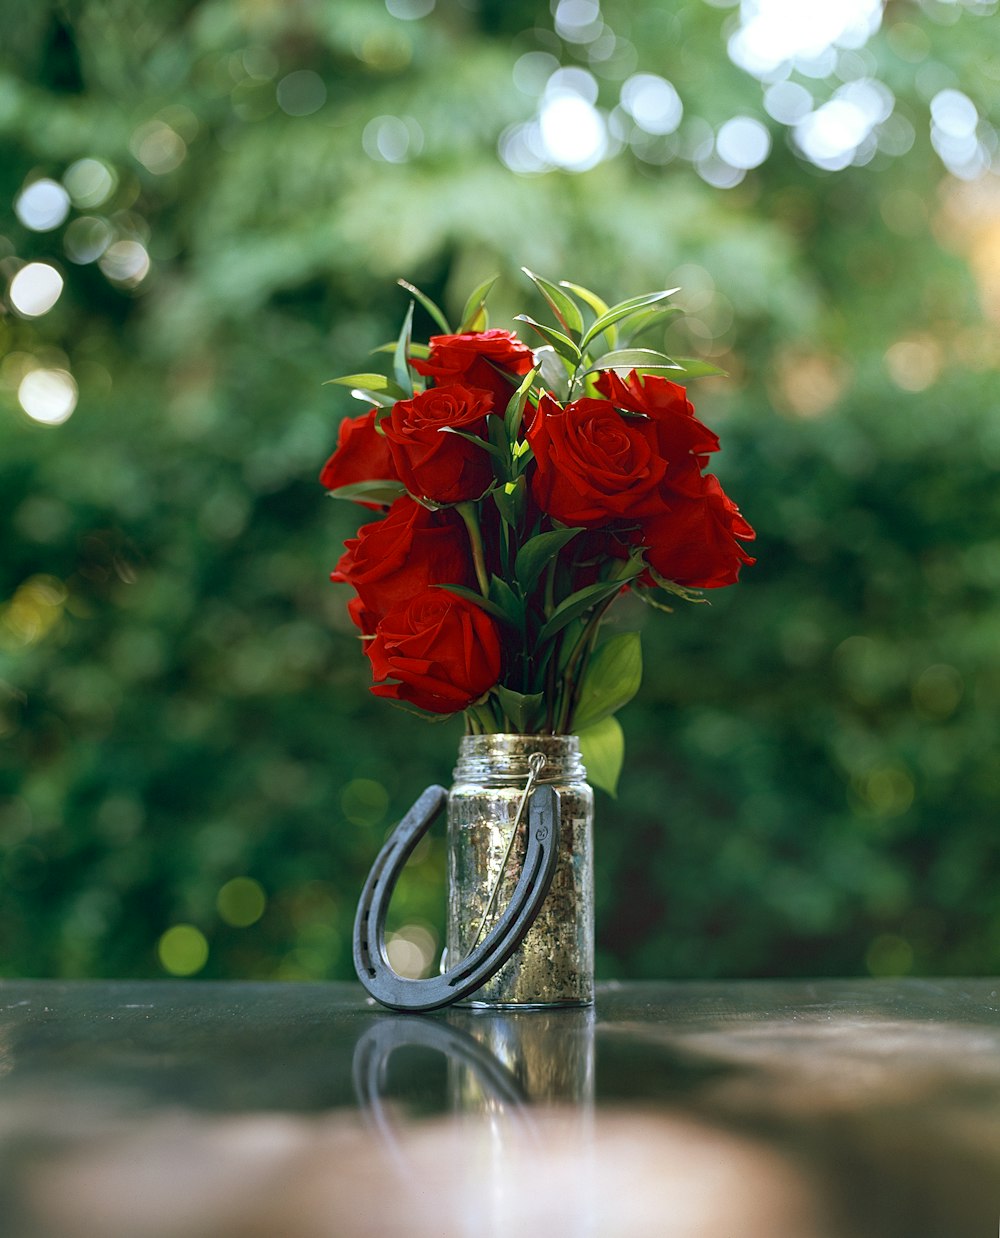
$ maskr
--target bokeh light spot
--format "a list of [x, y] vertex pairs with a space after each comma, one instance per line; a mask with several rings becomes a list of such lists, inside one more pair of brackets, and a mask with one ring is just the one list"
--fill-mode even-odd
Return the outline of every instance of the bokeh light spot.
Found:
[[820, 416], [833, 407], [842, 396], [850, 376], [842, 359], [831, 353], [807, 352], [791, 349], [778, 355], [776, 371], [778, 401], [799, 417], [810, 418]]
[[891, 116], [895, 102], [893, 94], [883, 83], [870, 79], [859, 79], [840, 86], [831, 98], [819, 108], [805, 116], [795, 125], [794, 134], [797, 145], [804, 155], [818, 166], [832, 171], [841, 170], [850, 164], [868, 162], [878, 145], [873, 131]]
[[0, 622], [6, 635], [13, 638], [17, 645], [26, 646], [42, 640], [56, 625], [62, 616], [68, 595], [66, 588], [62, 581], [50, 575], [40, 574], [30, 578], [19, 585], [13, 596], [0, 610]]
[[423, 148], [423, 132], [417, 122], [409, 117], [404, 118], [388, 115], [373, 117], [363, 129], [362, 144], [367, 155], [374, 160], [392, 163], [404, 163]]
[[977, 178], [992, 165], [992, 155], [998, 145], [996, 132], [991, 125], [981, 119], [976, 106], [968, 96], [956, 89], [946, 89], [938, 92], [931, 100], [931, 141], [939, 157], [952, 174], [962, 179], [971, 180]]
[[11, 282], [9, 290], [10, 301], [16, 310], [24, 317], [38, 317], [50, 311], [59, 299], [63, 288], [63, 278], [57, 270], [47, 263], [34, 262], [27, 264], [18, 271]]
[[956, 89], [946, 89], [937, 93], [931, 101], [930, 110], [933, 122], [942, 133], [952, 138], [967, 138], [975, 135], [979, 119], [978, 111], [969, 97]]
[[82, 209], [92, 209], [107, 201], [117, 186], [117, 177], [109, 167], [101, 161], [93, 158], [83, 158], [73, 163], [64, 174], [63, 181], [75, 204]]
[[632, 76], [621, 86], [621, 105], [642, 129], [651, 134], [661, 135], [675, 132], [683, 116], [683, 104], [674, 86], [664, 78], [648, 73], [640, 73]]
[[109, 281], [128, 287], [135, 287], [145, 278], [150, 269], [150, 260], [147, 250], [140, 242], [132, 240], [120, 240], [109, 246], [98, 260], [98, 265]]
[[832, 64], [831, 52], [834, 47], [860, 48], [881, 25], [883, 0], [742, 0], [740, 14], [741, 24], [729, 40], [728, 51], [733, 62], [755, 76], [764, 78], [791, 62], [804, 71], [823, 61]]
[[313, 114], [323, 107], [327, 99], [327, 88], [319, 74], [312, 70], [297, 70], [282, 78], [277, 84], [276, 95], [278, 105], [288, 116], [301, 117]]
[[757, 167], [765, 161], [771, 149], [771, 139], [767, 129], [758, 119], [745, 116], [736, 116], [722, 125], [716, 139], [716, 150], [721, 160], [734, 168], [748, 170]]
[[908, 771], [897, 765], [884, 765], [867, 770], [855, 776], [852, 781], [852, 789], [866, 811], [879, 818], [889, 818], [899, 816], [909, 810], [915, 797], [914, 781]]
[[158, 957], [163, 968], [173, 976], [191, 976], [203, 969], [209, 957], [209, 946], [205, 935], [193, 925], [182, 923], [171, 927], [160, 937], [157, 947]]
[[553, 73], [546, 84], [546, 92], [554, 98], [565, 95], [578, 96], [590, 104], [596, 104], [599, 93], [599, 85], [594, 75], [587, 70], [576, 66], [560, 67]]
[[598, 0], [559, 0], [555, 6], [554, 23], [556, 33], [568, 42], [583, 44], [591, 43], [604, 32], [604, 24], [602, 20]]
[[257, 45], [245, 48], [242, 53], [241, 58], [243, 68], [249, 77], [261, 81], [267, 81], [276, 76], [279, 68], [279, 59], [269, 47]]
[[407, 33], [400, 27], [391, 27], [373, 31], [360, 40], [355, 49], [358, 57], [366, 65], [377, 72], [388, 73], [398, 72], [412, 60], [413, 50]]
[[435, 8], [436, 0], [385, 0], [386, 8], [391, 15], [401, 20], [416, 20], [429, 15]]
[[163, 121], [153, 120], [138, 127], [131, 136], [129, 147], [133, 154], [146, 169], [156, 175], [163, 175], [177, 169], [187, 156], [187, 145], [181, 135]]
[[947, 664], [936, 664], [928, 667], [917, 677], [912, 686], [912, 697], [916, 711], [922, 717], [929, 720], [941, 720], [952, 715], [962, 699], [964, 688], [963, 679], [955, 667]]
[[63, 223], [70, 209], [70, 197], [63, 185], [51, 179], [43, 178], [32, 183], [19, 194], [14, 204], [15, 213], [24, 226], [36, 232], [43, 232], [53, 230]]
[[82, 265], [97, 261], [114, 240], [114, 231], [109, 222], [97, 216], [80, 216], [72, 221], [67, 228], [63, 240], [65, 252], [70, 261]]
[[886, 368], [892, 381], [903, 390], [914, 392], [923, 391], [932, 385], [940, 375], [944, 362], [943, 348], [932, 337], [924, 337], [919, 339], [901, 340], [890, 346], [884, 357]]
[[221, 919], [226, 923], [235, 927], [247, 927], [257, 922], [263, 916], [267, 903], [267, 896], [260, 883], [250, 877], [236, 877], [225, 883], [218, 892], [216, 906]]
[[408, 978], [418, 979], [426, 975], [431, 967], [437, 950], [437, 940], [425, 925], [410, 922], [387, 936], [386, 949], [390, 964], [401, 975]]
[[553, 75], [560, 67], [557, 59], [549, 53], [542, 51], [531, 51], [521, 56], [515, 63], [512, 74], [515, 86], [527, 95], [540, 95]]
[[913, 947], [902, 937], [892, 934], [881, 934], [872, 940], [866, 953], [866, 965], [871, 975], [877, 977], [888, 977], [905, 975], [912, 970], [914, 959]]
[[78, 388], [73, 376], [65, 370], [40, 368], [29, 371], [22, 379], [18, 387], [17, 399], [22, 409], [33, 421], [48, 425], [59, 425], [67, 421], [75, 410], [78, 398]]
[[596, 165], [604, 155], [607, 145], [607, 135], [604, 121], [600, 114], [589, 101], [574, 93], [559, 93], [547, 98], [542, 107], [539, 119], [540, 137], [547, 155], [556, 166], [575, 171], [583, 171]]
[[389, 806], [389, 796], [385, 787], [374, 779], [358, 778], [350, 781], [345, 785], [341, 793], [341, 806], [345, 817], [352, 824], [362, 826], [378, 825], [384, 818]]
[[813, 96], [807, 88], [800, 83], [784, 80], [773, 84], [768, 88], [764, 96], [764, 106], [769, 115], [782, 124], [793, 125], [810, 113], [813, 108]]

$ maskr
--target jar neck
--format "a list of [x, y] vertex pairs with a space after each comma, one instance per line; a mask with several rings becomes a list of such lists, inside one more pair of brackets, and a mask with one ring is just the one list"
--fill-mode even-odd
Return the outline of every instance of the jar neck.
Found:
[[575, 782], [585, 780], [586, 771], [581, 758], [578, 738], [574, 735], [489, 734], [463, 737], [460, 742], [458, 759], [453, 775], [457, 782], [486, 782], [504, 785], [523, 783], [529, 775], [529, 757], [538, 752], [546, 759], [537, 779], [539, 783]]

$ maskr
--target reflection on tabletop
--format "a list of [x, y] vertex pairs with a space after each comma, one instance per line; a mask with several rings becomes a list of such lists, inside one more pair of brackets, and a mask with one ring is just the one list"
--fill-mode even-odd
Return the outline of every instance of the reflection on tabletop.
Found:
[[395, 1015], [373, 1006], [351, 985], [0, 982], [0, 1205], [8, 1238], [308, 1238], [332, 1235], [667, 1235], [679, 1238], [868, 1238], [955, 1238], [995, 1232], [1000, 1208], [1000, 1014], [995, 981], [677, 983], [602, 986], [596, 1010], [497, 1012], [455, 1008], [434, 1016]]

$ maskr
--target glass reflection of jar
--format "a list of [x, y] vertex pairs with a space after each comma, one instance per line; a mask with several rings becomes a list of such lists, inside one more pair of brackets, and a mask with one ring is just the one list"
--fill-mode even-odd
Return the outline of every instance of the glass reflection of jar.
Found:
[[[595, 1076], [594, 1051], [595, 1012], [591, 1009], [535, 1011], [492, 1013], [453, 1011], [448, 1020], [473, 1037], [517, 1082], [526, 1102], [532, 1105], [573, 1105], [587, 1112], [593, 1105]], [[487, 1112], [495, 1108], [496, 1096], [483, 1088], [482, 1078], [457, 1058], [449, 1060], [449, 1092], [453, 1110], [465, 1113]]]

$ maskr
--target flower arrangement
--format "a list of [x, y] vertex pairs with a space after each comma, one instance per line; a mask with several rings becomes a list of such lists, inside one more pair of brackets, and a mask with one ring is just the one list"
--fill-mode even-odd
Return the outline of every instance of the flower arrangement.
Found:
[[[735, 583], [742, 565], [754, 562], [742, 547], [755, 533], [706, 467], [720, 440], [695, 415], [682, 381], [721, 371], [701, 361], [674, 359], [632, 341], [682, 311], [666, 303], [677, 289], [652, 292], [611, 306], [580, 285], [551, 282], [526, 271], [556, 319], [555, 326], [517, 315], [542, 341], [533, 351], [513, 331], [490, 329], [485, 301], [493, 279], [473, 291], [456, 332], [425, 293], [401, 280], [412, 297], [398, 340], [379, 351], [392, 354], [392, 375], [357, 373], [334, 379], [371, 406], [367, 414], [342, 421], [336, 449], [321, 471], [321, 482], [333, 496], [362, 504], [376, 513], [348, 542], [331, 578], [355, 589], [348, 609], [372, 668], [372, 692], [432, 719], [464, 712], [468, 733], [577, 733], [592, 782], [613, 792], [622, 762], [623, 736], [613, 715], [639, 688], [642, 669], [639, 633], [607, 631], [604, 620], [624, 590], [663, 610], [673, 598], [704, 601], [700, 591]], [[424, 344], [412, 340], [414, 303], [419, 302], [442, 331]]]

